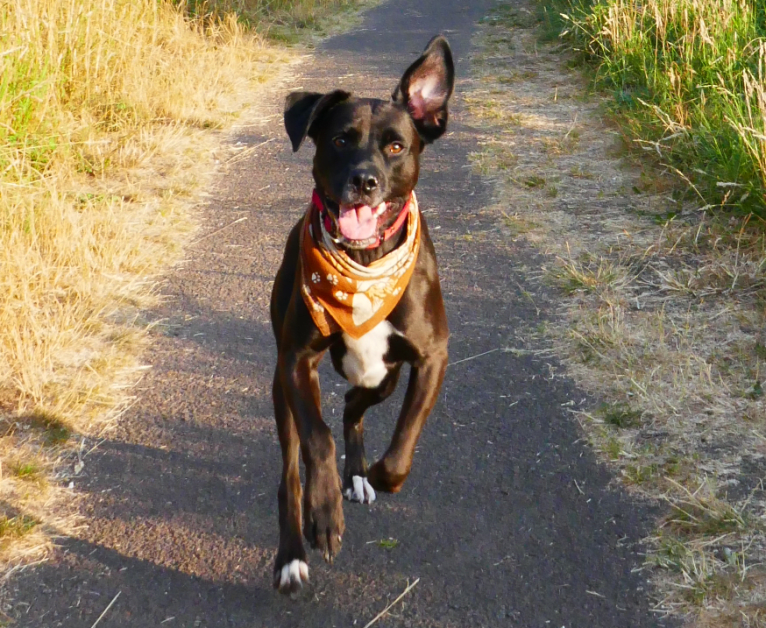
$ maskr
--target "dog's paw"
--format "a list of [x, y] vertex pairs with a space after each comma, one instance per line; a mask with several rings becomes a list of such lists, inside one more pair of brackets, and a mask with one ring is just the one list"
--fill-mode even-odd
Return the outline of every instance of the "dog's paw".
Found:
[[304, 526], [304, 536], [310, 544], [313, 549], [319, 550], [326, 562], [332, 563], [335, 557], [340, 550], [342, 542], [342, 536], [344, 525], [342, 515], [338, 518], [337, 516], [329, 516], [325, 513], [321, 511], [316, 510], [308, 514]]
[[309, 576], [308, 565], [302, 560], [295, 559], [281, 567], [276, 569], [274, 575], [274, 586], [283, 594], [296, 594], [309, 580]]
[[355, 475], [351, 477], [352, 486], [346, 488], [344, 492], [345, 498], [353, 502], [367, 503], [370, 504], [376, 500], [376, 495], [375, 491], [365, 477]]
[[331, 564], [335, 556], [340, 550], [345, 527], [339, 479], [336, 474], [332, 481], [323, 483], [307, 482], [304, 498], [304, 535], [311, 547], [320, 551], [327, 562]]

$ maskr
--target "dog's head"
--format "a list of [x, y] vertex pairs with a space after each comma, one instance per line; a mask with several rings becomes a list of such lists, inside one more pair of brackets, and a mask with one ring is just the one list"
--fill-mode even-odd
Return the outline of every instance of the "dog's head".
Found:
[[316, 146], [313, 171], [317, 190], [332, 217], [339, 242], [349, 248], [366, 248], [393, 224], [416, 184], [419, 176], [419, 156], [425, 146], [439, 138], [446, 130], [448, 115], [447, 105], [454, 86], [454, 66], [449, 45], [442, 35], [431, 40], [420, 58], [407, 69], [389, 101], [353, 97], [350, 93], [338, 90], [326, 94], [302, 92], [291, 93], [286, 100], [284, 117], [286, 129], [295, 152], [308, 135]]

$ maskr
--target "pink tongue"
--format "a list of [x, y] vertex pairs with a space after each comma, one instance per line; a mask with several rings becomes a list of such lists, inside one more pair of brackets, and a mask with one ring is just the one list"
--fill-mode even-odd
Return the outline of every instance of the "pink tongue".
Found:
[[366, 205], [360, 206], [341, 206], [338, 222], [341, 233], [349, 240], [364, 240], [374, 237], [377, 233], [377, 218], [371, 207]]

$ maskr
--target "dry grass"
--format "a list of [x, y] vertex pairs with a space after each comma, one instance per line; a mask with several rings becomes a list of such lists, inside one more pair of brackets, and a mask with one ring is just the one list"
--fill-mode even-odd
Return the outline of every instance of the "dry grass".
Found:
[[[629, 489], [668, 503], [668, 514], [650, 541], [647, 567], [657, 584], [659, 611], [686, 616], [689, 626], [764, 626], [766, 593], [763, 477], [766, 473], [766, 409], [763, 385], [766, 372], [765, 314], [766, 242], [763, 225], [755, 218], [715, 215], [676, 192], [673, 173], [635, 162], [624, 149], [623, 139], [605, 123], [599, 98], [587, 98], [581, 78], [566, 70], [559, 49], [539, 45], [536, 29], [523, 28], [530, 11], [506, 9], [487, 20], [474, 61], [477, 90], [490, 90], [493, 102], [475, 105], [477, 123], [486, 127], [486, 150], [474, 157], [475, 168], [495, 181], [498, 224], [513, 239], [523, 238], [548, 255], [540, 277], [561, 292], [560, 324], [547, 326], [545, 338], [537, 330], [521, 330], [518, 338], [553, 342], [571, 377], [604, 402], [577, 416], [594, 447], [613, 464]], [[522, 124], [503, 124], [507, 119], [520, 119]], [[498, 29], [506, 33], [504, 39], [492, 36]], [[578, 140], [567, 145], [575, 129]], [[501, 110], [487, 116], [486, 107]]]
[[[157, 276], [178, 260], [197, 225], [194, 196], [210, 181], [222, 149], [220, 130], [230, 126], [258, 97], [259, 85], [283, 75], [297, 55], [267, 44], [232, 14], [187, 14], [166, 0], [11, 0], [0, 5], [0, 328], [0, 563], [5, 569], [45, 556], [54, 535], [69, 532], [78, 524], [70, 509], [76, 496], [71, 483], [83, 469], [85, 437], [98, 437], [129, 403], [130, 389], [145, 368], [139, 359], [147, 337], [141, 310], [155, 302]], [[302, 0], [296, 11], [326, 14], [340, 2]], [[288, 16], [291, 3], [283, 3], [281, 16]]]
[[[724, 224], [703, 212], [652, 227], [630, 241], [605, 253], [629, 281], [608, 283], [600, 293], [579, 289], [568, 304], [569, 331], [561, 340], [576, 379], [607, 399], [623, 400], [640, 413], [640, 420], [631, 426], [606, 425], [597, 413], [582, 417], [595, 445], [617, 463], [627, 484], [652, 496], [664, 495], [675, 512], [662, 528], [651, 559], [672, 573], [658, 576], [666, 587], [663, 608], [692, 615], [694, 621], [707, 621], [732, 605], [758, 603], [765, 592], [761, 564], [765, 555], [763, 532], [764, 493], [762, 485], [766, 419], [762, 387], [766, 353], [763, 349], [764, 310], [761, 292], [766, 253], [762, 226], [739, 221]], [[583, 273], [581, 263], [559, 267], [569, 289], [574, 269]], [[721, 554], [721, 546], [737, 548], [738, 564]], [[666, 560], [667, 547], [673, 547], [675, 562]]]
[[360, 7], [373, 5], [377, 0], [186, 0], [187, 9], [194, 15], [217, 18], [231, 14], [237, 14], [240, 20], [251, 29], [270, 40], [289, 44], [306, 43], [315, 36], [320, 36], [344, 30], [356, 21], [355, 17]]
[[95, 3], [22, 0], [4, 5], [0, 18], [4, 32], [0, 100], [3, 191], [0, 201], [0, 264], [4, 271], [0, 280], [0, 400], [17, 412], [41, 408], [65, 421], [76, 419], [81, 430], [83, 414], [92, 410], [101, 417], [100, 405], [110, 399], [116, 366], [130, 368], [130, 355], [121, 365], [124, 347], [134, 345], [132, 316], [125, 313], [151, 300], [151, 277], [173, 259], [194, 224], [179, 197], [191, 195], [198, 172], [191, 172], [201, 128], [222, 125], [244, 103], [235, 101], [237, 91], [248, 89], [252, 76], [268, 76], [265, 64], [277, 56], [244, 35], [233, 18], [207, 28], [188, 20], [168, 3], [105, 0]]

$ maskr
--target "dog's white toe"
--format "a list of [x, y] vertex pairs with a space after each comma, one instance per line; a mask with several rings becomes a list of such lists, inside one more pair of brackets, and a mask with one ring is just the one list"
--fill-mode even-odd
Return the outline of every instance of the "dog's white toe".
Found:
[[353, 488], [347, 488], [345, 492], [345, 497], [350, 501], [365, 503], [371, 503], [375, 501], [376, 497], [376, 493], [365, 477], [354, 475], [352, 479]]
[[295, 591], [300, 588], [309, 581], [309, 576], [308, 565], [303, 561], [296, 559], [285, 565], [281, 568], [279, 587], [280, 591]]

